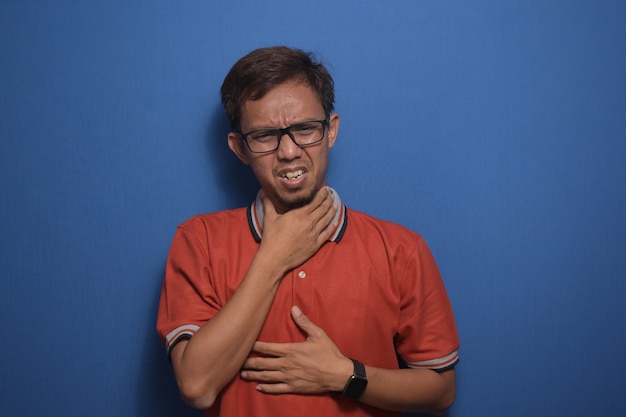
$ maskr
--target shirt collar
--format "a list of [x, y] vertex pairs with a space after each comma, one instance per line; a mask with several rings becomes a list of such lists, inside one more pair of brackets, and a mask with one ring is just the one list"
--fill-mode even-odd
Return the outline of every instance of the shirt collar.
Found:
[[[248, 220], [251, 231], [256, 241], [260, 242], [262, 237], [263, 229], [264, 209], [261, 197], [259, 192], [257, 195], [255, 200], [248, 206], [247, 213]], [[327, 187], [333, 197], [335, 206], [339, 208], [338, 209], [333, 221], [338, 223], [334, 232], [328, 240], [334, 242], [338, 243], [341, 239], [347, 227], [347, 213], [346, 208], [343, 204], [337, 192], [333, 188]]]

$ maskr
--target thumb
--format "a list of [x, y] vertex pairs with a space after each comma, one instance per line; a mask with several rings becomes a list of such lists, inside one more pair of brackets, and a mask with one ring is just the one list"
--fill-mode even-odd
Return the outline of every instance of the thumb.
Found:
[[298, 326], [301, 329], [309, 336], [313, 336], [313, 332], [314, 334], [318, 328], [297, 306], [293, 306], [291, 310], [292, 318], [293, 316], [294, 321]]

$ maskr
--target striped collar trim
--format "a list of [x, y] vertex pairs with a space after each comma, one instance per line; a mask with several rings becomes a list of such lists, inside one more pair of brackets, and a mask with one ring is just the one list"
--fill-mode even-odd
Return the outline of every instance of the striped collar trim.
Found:
[[[262, 237], [263, 229], [264, 210], [262, 200], [259, 192], [254, 200], [247, 209], [247, 217], [251, 231], [256, 241], [260, 242]], [[343, 204], [337, 192], [333, 188], [328, 187], [333, 197], [335, 205], [339, 208], [333, 220], [338, 223], [335, 231], [328, 240], [337, 243], [340, 241], [347, 227], [347, 213], [346, 208]]]

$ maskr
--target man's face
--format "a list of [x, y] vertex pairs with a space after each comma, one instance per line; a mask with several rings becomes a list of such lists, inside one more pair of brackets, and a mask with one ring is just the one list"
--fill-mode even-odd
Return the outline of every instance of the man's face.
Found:
[[[295, 144], [287, 134], [282, 137], [278, 148], [273, 152], [262, 154], [252, 153], [235, 133], [230, 133], [228, 137], [229, 146], [242, 162], [250, 165], [263, 190], [273, 203], [279, 213], [308, 204], [320, 188], [326, 184], [325, 176], [327, 167], [329, 149], [334, 145], [339, 124], [339, 115], [332, 114], [324, 138], [321, 142], [302, 148]], [[305, 84], [297, 82], [287, 82], [272, 89], [262, 99], [244, 102], [241, 113], [241, 131], [245, 133], [258, 129], [271, 128], [283, 128], [306, 121], [322, 120], [326, 117], [322, 104], [311, 88]]]

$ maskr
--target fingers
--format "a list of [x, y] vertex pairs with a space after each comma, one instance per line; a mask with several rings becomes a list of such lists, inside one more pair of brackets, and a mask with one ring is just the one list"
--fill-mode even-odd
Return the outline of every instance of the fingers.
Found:
[[334, 199], [329, 187], [326, 186], [320, 189], [317, 193], [314, 199], [310, 205], [310, 213], [312, 214], [317, 211], [326, 212], [333, 207]]
[[270, 357], [259, 356], [257, 357], [248, 357], [242, 366], [242, 370], [250, 372], [272, 371], [276, 371], [280, 367], [279, 363], [280, 359], [277, 357], [272, 356]]
[[[258, 341], [253, 345], [252, 351], [259, 353], [266, 356], [271, 356], [275, 357], [284, 355], [288, 349], [289, 344], [281, 343], [274, 343]], [[250, 358], [253, 359], [260, 359], [258, 358]]]
[[246, 369], [240, 372], [240, 377], [245, 380], [261, 382], [255, 388], [261, 392], [269, 394], [281, 394], [294, 392], [288, 383], [283, 381], [284, 376], [281, 372]]
[[268, 394], [278, 394], [289, 393], [293, 391], [289, 384], [283, 381], [284, 376], [281, 372], [275, 371], [270, 371], [247, 369], [245, 369], [240, 372], [240, 378], [247, 380], [261, 382], [256, 387], [257, 390]]
[[268, 394], [284, 394], [294, 392], [289, 385], [285, 383], [275, 383], [273, 384], [260, 384], [256, 386], [256, 390]]
[[310, 204], [311, 209], [310, 216], [315, 222], [320, 234], [320, 240], [323, 241], [327, 240], [333, 233], [337, 225], [333, 220], [338, 210], [334, 203], [334, 199], [328, 187], [325, 187], [319, 191], [311, 205]]

